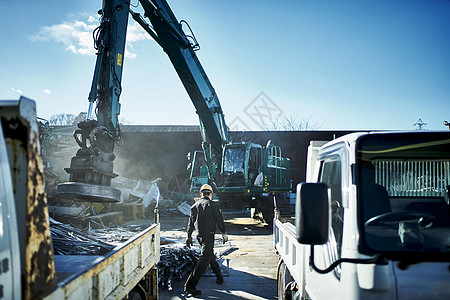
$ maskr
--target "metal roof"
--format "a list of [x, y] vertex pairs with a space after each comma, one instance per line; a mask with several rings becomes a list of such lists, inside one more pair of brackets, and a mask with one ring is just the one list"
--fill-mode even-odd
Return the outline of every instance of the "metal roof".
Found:
[[200, 126], [198, 125], [122, 125], [120, 128], [123, 133], [146, 133], [167, 132], [200, 132]]

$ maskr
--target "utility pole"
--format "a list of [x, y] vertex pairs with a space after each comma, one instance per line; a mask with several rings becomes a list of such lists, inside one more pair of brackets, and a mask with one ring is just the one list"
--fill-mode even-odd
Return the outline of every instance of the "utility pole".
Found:
[[424, 122], [423, 122], [420, 117], [417, 122], [414, 124], [413, 125], [413, 126], [417, 126], [418, 127], [417, 130], [426, 130], [423, 127], [428, 124]]

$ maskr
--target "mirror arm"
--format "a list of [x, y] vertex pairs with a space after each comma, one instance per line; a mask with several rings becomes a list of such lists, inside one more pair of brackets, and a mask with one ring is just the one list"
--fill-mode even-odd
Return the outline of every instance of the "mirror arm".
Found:
[[315, 246], [311, 245], [310, 250], [310, 258], [309, 263], [312, 268], [317, 272], [321, 274], [325, 274], [328, 273], [338, 266], [339, 264], [344, 263], [368, 264], [386, 265], [387, 264], [387, 260], [381, 255], [380, 254], [376, 254], [373, 258], [367, 259], [357, 259], [343, 258], [339, 259], [333, 263], [327, 268], [322, 270], [317, 267], [314, 263], [314, 247]]

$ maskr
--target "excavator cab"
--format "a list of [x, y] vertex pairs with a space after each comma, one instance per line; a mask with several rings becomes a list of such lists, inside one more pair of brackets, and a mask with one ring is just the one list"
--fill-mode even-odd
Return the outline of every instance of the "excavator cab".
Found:
[[[290, 183], [289, 177], [290, 171], [290, 160], [282, 157], [280, 147], [273, 145], [270, 141], [265, 148], [258, 144], [241, 142], [224, 145], [222, 159], [218, 168], [217, 178], [211, 182], [211, 172], [208, 172], [207, 162], [203, 152], [199, 151], [195, 151], [191, 164], [191, 192], [197, 192], [201, 185], [208, 182], [212, 183], [219, 192], [228, 192], [242, 194], [251, 194], [265, 192], [289, 189]], [[212, 167], [216, 168], [216, 164]]]
[[[216, 185], [217, 189], [228, 188], [246, 189], [255, 185], [255, 181], [260, 173], [262, 176], [262, 168], [261, 163], [263, 150], [261, 146], [253, 143], [235, 143], [224, 146], [221, 164]], [[208, 169], [204, 154], [202, 151], [195, 151], [192, 156], [192, 160], [190, 163], [191, 192], [196, 192], [203, 183], [208, 183]]]
[[224, 148], [224, 153], [222, 163], [222, 178], [221, 182], [223, 187], [248, 187], [253, 186], [258, 175], [258, 174], [262, 172], [261, 163], [261, 153], [262, 147], [259, 145], [251, 143], [236, 143], [228, 145]]
[[233, 144], [224, 148], [224, 152], [222, 164], [222, 186], [228, 187], [241, 186], [245, 186], [246, 184], [245, 176], [246, 170], [246, 159], [247, 149], [246, 144]]

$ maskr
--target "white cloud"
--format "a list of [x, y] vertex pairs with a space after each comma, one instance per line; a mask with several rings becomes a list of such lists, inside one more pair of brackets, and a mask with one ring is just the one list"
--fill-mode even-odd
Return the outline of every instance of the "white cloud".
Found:
[[[96, 51], [93, 46], [94, 44], [92, 34], [93, 30], [98, 27], [98, 19], [92, 16], [88, 16], [87, 21], [76, 20], [72, 21], [67, 21], [61, 24], [57, 24], [49, 26], [44, 26], [39, 29], [39, 32], [30, 37], [30, 40], [36, 42], [49, 42], [60, 43], [65, 46], [65, 51], [81, 55], [95, 55]], [[125, 57], [130, 58], [134, 58], [137, 56], [133, 48], [133, 43], [151, 38], [137, 23], [129, 23], [127, 30], [127, 41], [125, 53]]]
[[138, 41], [151, 39], [150, 35], [146, 32], [142, 28], [138, 23], [132, 22], [134, 23], [129, 23], [127, 29], [127, 43], [132, 43]]
[[128, 58], [136, 58], [137, 56], [134, 50], [134, 46], [133, 43], [136, 42], [144, 40], [150, 40], [151, 38], [148, 33], [144, 31], [140, 25], [136, 23], [129, 23], [127, 29], [127, 41], [125, 49], [125, 57]]
[[19, 89], [11, 88], [10, 91], [14, 93], [23, 94], [23, 92]]
[[46, 94], [51, 94], [51, 93], [50, 89], [45, 89], [42, 91]]
[[30, 37], [30, 41], [38, 41], [45, 42], [49, 41], [58, 43], [62, 43], [65, 47], [65, 51], [71, 52], [75, 54], [88, 55], [95, 55], [95, 50], [93, 46], [92, 35], [92, 31], [98, 26], [89, 18], [88, 22], [78, 21], [65, 22], [61, 24], [57, 24], [49, 26], [45, 26], [41, 27], [38, 33]]

